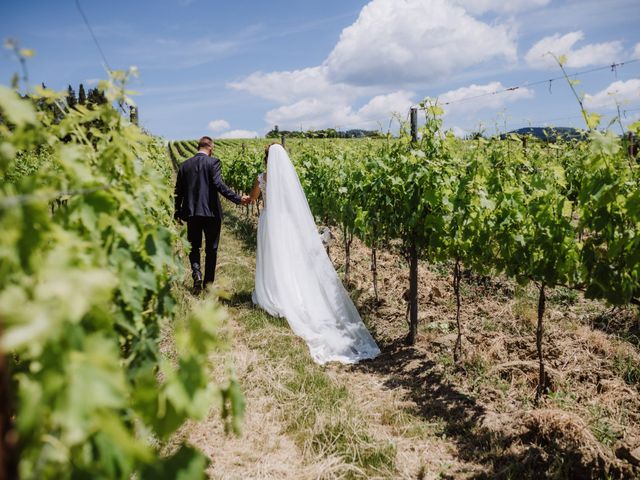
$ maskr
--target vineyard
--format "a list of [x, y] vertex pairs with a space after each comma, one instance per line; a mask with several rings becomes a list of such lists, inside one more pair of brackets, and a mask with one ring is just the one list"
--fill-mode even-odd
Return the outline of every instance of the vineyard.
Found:
[[[408, 326], [402, 337], [409, 345], [424, 343], [430, 349], [451, 354], [451, 372], [471, 377], [470, 368], [481, 369], [487, 382], [489, 369], [509, 397], [517, 390], [518, 408], [560, 405], [582, 415], [585, 406], [593, 413], [582, 416], [595, 436], [598, 450], [587, 464], [595, 479], [601, 475], [628, 476], [639, 460], [628, 452], [637, 447], [640, 368], [636, 307], [640, 302], [640, 244], [637, 234], [640, 223], [640, 166], [626, 138], [609, 131], [589, 130], [587, 141], [543, 142], [532, 137], [482, 138], [462, 140], [442, 132], [439, 107], [426, 104], [419, 141], [403, 130], [399, 138], [364, 140], [287, 140], [286, 144], [319, 225], [333, 226], [340, 243], [332, 257], [367, 313], [369, 324], [377, 331], [382, 313], [390, 311], [396, 333], [406, 315]], [[527, 297], [525, 313], [518, 312], [515, 317], [529, 317], [533, 330], [510, 332], [518, 351], [504, 352], [496, 366], [478, 359], [483, 349], [476, 341], [492, 342], [491, 333], [477, 331], [487, 312], [471, 313], [465, 302], [482, 303], [482, 295], [493, 295], [494, 306], [512, 302], [515, 291]], [[224, 180], [239, 191], [249, 192], [258, 173], [264, 170], [264, 150], [268, 140], [217, 140], [214, 154], [223, 159]], [[617, 328], [606, 328], [615, 347], [581, 358], [571, 349], [564, 357], [559, 336], [574, 335], [562, 329], [596, 323], [611, 314], [629, 318]], [[174, 166], [195, 153], [196, 140], [171, 142], [168, 148]], [[396, 258], [392, 282], [379, 283], [381, 256]], [[577, 471], [565, 457], [546, 466], [558, 474]], [[452, 293], [448, 308], [434, 308], [433, 297], [446, 288]], [[590, 395], [611, 398], [613, 388], [618, 398], [612, 405], [590, 404]], [[259, 204], [255, 209], [247, 207], [244, 216], [249, 220], [260, 212]], [[601, 348], [588, 344], [594, 337], [573, 339], [585, 343], [588, 350]], [[593, 362], [591, 374], [581, 368], [581, 361]], [[493, 331], [494, 340], [504, 341], [504, 331]], [[444, 344], [432, 333], [446, 333]], [[566, 317], [585, 320], [566, 323]], [[639, 123], [630, 127], [637, 135]]]
[[[203, 478], [207, 458], [184, 443], [160, 454], [174, 432], [188, 419], [203, 418], [215, 402], [221, 405], [228, 429], [238, 428], [242, 398], [233, 380], [218, 388], [210, 382], [208, 354], [224, 346], [223, 333], [224, 313], [209, 299], [185, 309], [183, 294], [174, 286], [184, 267], [174, 251], [179, 239], [172, 217], [172, 174], [164, 144], [125, 121], [111, 105], [67, 107], [63, 94], [40, 88], [28, 99], [20, 98], [15, 91], [0, 86], [0, 251], [0, 364], [2, 382], [0, 464], [1, 478], [179, 478]], [[123, 101], [126, 74], [122, 71], [111, 81], [100, 84], [110, 102]], [[161, 355], [159, 343], [167, 334], [175, 355]]]
[[[315, 216], [324, 223], [340, 227], [348, 253], [354, 234], [371, 247], [373, 264], [378, 246], [393, 246], [410, 260], [413, 255], [433, 263], [454, 262], [453, 283], [458, 283], [461, 265], [483, 274], [503, 274], [521, 283], [534, 282], [540, 289], [541, 322], [544, 315], [545, 288], [560, 286], [584, 292], [587, 298], [601, 299], [613, 305], [640, 305], [640, 245], [636, 235], [640, 222], [640, 167], [626, 140], [610, 132], [592, 131], [588, 142], [548, 143], [514, 135], [506, 140], [481, 138], [467, 142], [442, 133], [437, 107], [426, 108], [426, 122], [420, 142], [413, 142], [406, 132], [398, 139], [351, 141], [290, 141], [287, 145]], [[225, 180], [242, 193], [250, 191], [257, 175], [264, 170], [264, 141], [221, 140], [216, 142], [216, 153], [225, 160]], [[197, 141], [170, 142], [169, 153], [174, 166], [196, 153]], [[349, 262], [347, 258], [345, 275], [348, 283]], [[636, 123], [630, 129], [640, 131], [640, 124]], [[410, 334], [415, 335], [413, 321]]]
[[[399, 136], [376, 139], [289, 139], [286, 143], [319, 226], [330, 226], [337, 241], [326, 248], [383, 351], [381, 358], [345, 370], [308, 366], [302, 350], [291, 356], [297, 383], [287, 380], [272, 391], [284, 409], [288, 398], [300, 451], [350, 464], [337, 478], [395, 477], [402, 469], [397, 444], [414, 442], [409, 449], [434, 437], [455, 444], [457, 459], [474, 465], [454, 470], [440, 464], [443, 477], [531, 477], [542, 468], [553, 478], [634, 478], [640, 464], [640, 361], [637, 307], [640, 302], [640, 165], [626, 138], [590, 125], [586, 140], [545, 142], [529, 137], [459, 139], [443, 131], [440, 108], [426, 102], [419, 137], [402, 127]], [[173, 170], [197, 151], [195, 139], [165, 143], [126, 121], [113, 106], [125, 102], [126, 72], [100, 84], [109, 104], [68, 107], [62, 94], [41, 87], [27, 98], [0, 86], [0, 369], [2, 385], [0, 463], [12, 478], [205, 478], [212, 456], [185, 438], [185, 431], [214, 414], [222, 435], [242, 431], [243, 389], [256, 387], [243, 376], [215, 370], [211, 355], [223, 363], [228, 354], [227, 313], [211, 295], [193, 299], [184, 289], [184, 232], [172, 220]], [[405, 395], [401, 402], [383, 406], [376, 420], [397, 434], [398, 443], [376, 442], [375, 434], [345, 433], [322, 395], [326, 391], [345, 403], [346, 387], [335, 387], [323, 374], [359, 378], [368, 396]], [[226, 183], [247, 193], [264, 167], [265, 140], [220, 140], [214, 146], [222, 161]], [[256, 218], [264, 204], [235, 209], [230, 228], [252, 256]], [[321, 434], [308, 419], [306, 368], [321, 387], [313, 399], [326, 416]], [[221, 292], [231, 312], [256, 313], [243, 299], [249, 292]], [[409, 462], [412, 476], [425, 477], [428, 467]], [[386, 387], [377, 391], [367, 382], [375, 376]], [[359, 428], [368, 429], [371, 422], [357, 418]], [[263, 325], [287, 329], [262, 317]], [[639, 135], [640, 123], [629, 128]]]

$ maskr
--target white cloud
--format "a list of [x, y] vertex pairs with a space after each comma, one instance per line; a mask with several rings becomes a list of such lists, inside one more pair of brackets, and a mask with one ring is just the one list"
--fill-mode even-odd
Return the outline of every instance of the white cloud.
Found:
[[510, 26], [484, 23], [467, 14], [464, 9], [445, 0], [373, 0], [362, 9], [356, 22], [342, 31], [339, 41], [325, 62], [330, 80], [355, 85], [402, 85], [408, 82], [432, 82], [446, 78], [467, 68], [496, 58], [516, 61], [516, 47]]
[[216, 138], [236, 139], [247, 138], [251, 138], [262, 137], [257, 132], [253, 131], [237, 129], [222, 133]]
[[587, 109], [616, 109], [616, 102], [621, 105], [631, 102], [640, 100], [640, 79], [632, 79], [627, 81], [615, 81], [607, 87], [594, 95], [586, 94], [584, 98], [584, 104]]
[[575, 31], [562, 35], [558, 33], [551, 36], [545, 37], [532, 46], [525, 56], [525, 61], [531, 68], [540, 69], [550, 69], [557, 68], [557, 63], [549, 53], [553, 53], [557, 58], [564, 54], [567, 58], [566, 66], [570, 67], [579, 68], [591, 65], [607, 64], [620, 59], [623, 49], [621, 42], [617, 41], [593, 44], [588, 44], [579, 48], [574, 48], [575, 44], [584, 39], [583, 31]]
[[455, 4], [459, 5], [472, 14], [482, 14], [491, 11], [499, 13], [512, 13], [521, 11], [530, 10], [548, 5], [552, 0], [511, 0], [507, 1], [501, 0], [453, 0]]
[[640, 120], [640, 112], [635, 112], [637, 113], [630, 114], [625, 116], [621, 119], [623, 124], [628, 125]]
[[[277, 125], [284, 129], [312, 128], [317, 129], [333, 127], [348, 128], [358, 126], [369, 128], [375, 128], [379, 122], [386, 123], [394, 112], [405, 112], [411, 104], [411, 93], [403, 90], [375, 95], [377, 88], [353, 86], [341, 83], [332, 83], [327, 77], [327, 66], [320, 66], [299, 70], [267, 73], [255, 72], [243, 80], [229, 84], [232, 89], [244, 90], [261, 97], [276, 101], [282, 105], [266, 113], [265, 120], [269, 126]], [[355, 111], [351, 104], [359, 98], [374, 95], [365, 105]]]
[[389, 94], [376, 96], [357, 111], [358, 120], [362, 122], [367, 121], [376, 121], [381, 122], [386, 121], [395, 113], [406, 114], [413, 103], [412, 98], [414, 93], [401, 90]]
[[351, 97], [360, 93], [360, 89], [342, 84], [334, 84], [328, 78], [327, 69], [325, 65], [290, 71], [279, 71], [267, 73], [255, 72], [241, 80], [229, 83], [228, 86], [233, 89], [247, 91], [257, 96], [283, 103], [289, 103], [298, 100], [311, 97], [334, 97], [339, 95]]
[[458, 126], [454, 125], [449, 128], [452, 132], [454, 136], [459, 138], [463, 138], [469, 134], [470, 132]]
[[208, 123], [208, 127], [211, 131], [216, 132], [228, 129], [230, 128], [230, 124], [226, 121], [222, 119], [216, 119], [218, 120], [213, 120]]
[[284, 129], [356, 128], [373, 129], [380, 125], [384, 128], [394, 113], [405, 114], [413, 103], [411, 92], [401, 90], [388, 94], [375, 96], [367, 103], [355, 111], [348, 100], [342, 99], [304, 99], [293, 104], [279, 107], [268, 112], [265, 119], [269, 125], [277, 125]]
[[[375, 128], [377, 123], [387, 124], [393, 112], [404, 113], [412, 103], [412, 90], [417, 82], [421, 82], [421, 88], [444, 80], [469, 68], [494, 60], [514, 62], [517, 57], [513, 31], [509, 25], [496, 22], [489, 24], [473, 18], [461, 7], [453, 4], [448, 0], [371, 0], [361, 11], [357, 21], [343, 30], [339, 40], [327, 58], [319, 65], [291, 71], [257, 72], [228, 84], [229, 88], [247, 92], [280, 104], [264, 116], [268, 126], [277, 125], [284, 129], [340, 127], [349, 128], [367, 124], [366, 128]], [[367, 101], [361, 108], [354, 107], [363, 100]], [[532, 0], [543, 5], [547, 0]]]
[[[504, 107], [507, 103], [525, 99], [529, 99], [534, 97], [534, 91], [521, 86], [515, 90], [505, 91], [506, 87], [501, 82], [495, 81], [484, 85], [478, 85], [474, 84], [454, 90], [447, 91], [438, 97], [438, 103], [442, 105], [447, 115], [450, 115], [462, 112], [466, 114], [473, 113], [483, 109], [499, 109]], [[451, 105], [444, 105], [450, 101]], [[502, 92], [494, 94], [492, 92]]]
[[633, 58], [640, 59], [640, 43], [637, 43], [634, 48]]
[[326, 127], [335, 127], [339, 125], [345, 125], [352, 114], [351, 108], [348, 104], [332, 101], [327, 101], [316, 98], [308, 98], [296, 102], [292, 104], [284, 105], [269, 111], [265, 116], [265, 120], [268, 125], [277, 125], [283, 129], [295, 130], [300, 129], [318, 129]]

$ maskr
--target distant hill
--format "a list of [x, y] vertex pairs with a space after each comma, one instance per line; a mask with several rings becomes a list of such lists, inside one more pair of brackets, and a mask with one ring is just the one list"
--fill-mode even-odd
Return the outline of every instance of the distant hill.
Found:
[[511, 134], [515, 134], [523, 136], [530, 135], [542, 140], [554, 142], [560, 139], [564, 140], [581, 139], [585, 139], [585, 131], [570, 127], [525, 127], [500, 135], [500, 138], [504, 139]]

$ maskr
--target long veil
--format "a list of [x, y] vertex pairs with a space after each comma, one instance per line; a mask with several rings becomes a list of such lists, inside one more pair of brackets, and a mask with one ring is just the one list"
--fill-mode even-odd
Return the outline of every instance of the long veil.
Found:
[[269, 148], [267, 170], [266, 202], [259, 223], [255, 290], [253, 294], [253, 301], [272, 315], [285, 317], [294, 332], [307, 342], [313, 360], [322, 365], [329, 361], [352, 363], [377, 356], [380, 351], [361, 319], [347, 292], [344, 288], [324, 248], [305, 195], [294, 167], [282, 145], [275, 144]]

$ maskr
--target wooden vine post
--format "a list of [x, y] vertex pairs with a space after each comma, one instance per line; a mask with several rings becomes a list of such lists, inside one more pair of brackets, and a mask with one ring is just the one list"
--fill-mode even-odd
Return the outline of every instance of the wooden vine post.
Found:
[[139, 118], [138, 107], [133, 105], [131, 106], [130, 107], [130, 122], [135, 125], [139, 125]]
[[0, 350], [0, 480], [11, 480], [18, 479], [18, 474], [17, 470], [18, 464], [17, 437], [14, 424], [15, 418], [15, 405], [13, 395], [11, 391], [11, 375], [7, 357]]
[[[414, 345], [416, 341], [418, 325], [418, 249], [416, 243], [416, 236], [412, 235], [409, 248], [410, 275], [409, 308], [409, 333], [407, 339], [408, 345]], [[418, 139], [418, 114], [417, 107], [412, 107], [410, 112], [412, 147], [416, 146]]]
[[632, 133], [634, 132], [629, 131], [627, 135], [628, 143], [628, 154], [630, 159], [633, 160], [638, 154], [638, 138]]
[[546, 304], [545, 282], [541, 282], [539, 289], [539, 294], [537, 315], [536, 343], [539, 365], [539, 376], [538, 385], [536, 391], [535, 404], [537, 405], [540, 399], [548, 390], [548, 383], [545, 368], [543, 352], [542, 346], [544, 330], [543, 327], [543, 322]]
[[373, 285], [376, 304], [379, 304], [378, 284], [377, 279], [378, 275], [377, 260], [377, 253], [376, 238], [375, 233], [372, 237], [371, 258], [371, 268], [373, 280]]
[[460, 258], [458, 256], [455, 261], [454, 268], [453, 283], [454, 293], [456, 300], [456, 318], [457, 334], [454, 349], [454, 360], [456, 363], [460, 361], [462, 357], [462, 328], [460, 314], [461, 308], [460, 284], [462, 275]]

